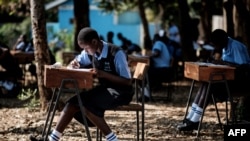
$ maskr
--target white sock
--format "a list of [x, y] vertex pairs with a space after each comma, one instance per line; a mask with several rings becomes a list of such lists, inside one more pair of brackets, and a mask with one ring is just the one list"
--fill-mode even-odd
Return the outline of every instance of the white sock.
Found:
[[55, 130], [52, 130], [54, 131], [50, 134], [49, 139], [49, 141], [59, 141], [61, 136], [62, 136], [62, 133], [59, 132]]
[[192, 117], [196, 109], [196, 107], [197, 107], [199, 106], [195, 103], [192, 103], [191, 109], [190, 110], [187, 116], [185, 117], [190, 120]]
[[148, 87], [144, 87], [144, 96], [149, 97], [150, 97], [150, 93]]
[[196, 107], [196, 109], [191, 119], [189, 119], [193, 122], [198, 122], [199, 121], [203, 111], [203, 109], [199, 107]]
[[112, 132], [110, 133], [106, 136], [106, 140], [109, 141], [118, 141], [117, 136]]

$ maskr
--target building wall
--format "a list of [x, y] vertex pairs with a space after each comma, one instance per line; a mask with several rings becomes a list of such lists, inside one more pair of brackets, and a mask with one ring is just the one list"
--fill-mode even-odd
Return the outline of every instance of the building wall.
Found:
[[[106, 40], [106, 36], [108, 31], [110, 31], [114, 32], [114, 36], [113, 40], [116, 45], [121, 45], [121, 43], [118, 39], [117, 37], [117, 33], [121, 32], [123, 36], [135, 43], [141, 46], [142, 46], [143, 41], [142, 32], [142, 26], [140, 21], [139, 12], [135, 10], [136, 11], [131, 11], [124, 13], [120, 15], [117, 15], [113, 13], [105, 13], [103, 12], [94, 5], [92, 4], [91, 0], [90, 1], [90, 27], [91, 27], [97, 30], [100, 35], [104, 37], [104, 40]], [[73, 23], [72, 23], [74, 15], [73, 14], [73, 2], [74, 1], [70, 0], [60, 6], [59, 7], [59, 11], [58, 15], [59, 19], [59, 28], [62, 30], [68, 30], [69, 33], [74, 31]], [[154, 33], [153, 28], [154, 30], [154, 26], [153, 24], [149, 24], [150, 33], [152, 34], [151, 37], [152, 37]]]
[[120, 45], [121, 45], [121, 42], [118, 40], [117, 35], [119, 32], [122, 33], [123, 36], [135, 43], [140, 44], [140, 23], [134, 24], [125, 24], [119, 23], [114, 19], [116, 18], [114, 14], [112, 13], [109, 14], [101, 13], [100, 10], [91, 10], [90, 15], [90, 26], [97, 30], [104, 38], [106, 41], [107, 39], [107, 32], [111, 31], [114, 32], [114, 36], [113, 40], [115, 44]]

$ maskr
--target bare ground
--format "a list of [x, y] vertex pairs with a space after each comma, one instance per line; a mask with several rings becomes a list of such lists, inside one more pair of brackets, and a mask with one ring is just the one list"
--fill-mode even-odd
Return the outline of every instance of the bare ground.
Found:
[[[191, 141], [196, 140], [223, 141], [223, 132], [218, 124], [218, 121], [215, 110], [214, 105], [209, 105], [206, 110], [203, 120], [202, 128], [200, 132], [200, 136], [196, 139], [196, 131], [190, 132], [178, 132], [176, 129], [177, 124], [181, 122], [184, 116], [188, 93], [189, 93], [190, 83], [189, 81], [179, 82], [172, 92], [172, 98], [170, 101], [166, 100], [167, 94], [167, 89], [166, 85], [163, 89], [153, 93], [154, 101], [146, 103], [145, 108], [145, 141]], [[28, 141], [29, 135], [41, 135], [44, 123], [46, 118], [46, 113], [39, 112], [39, 106], [33, 107], [23, 105], [27, 102], [16, 99], [0, 99], [0, 141]], [[136, 141], [136, 127], [135, 112], [120, 112], [108, 111], [105, 117], [112, 130], [117, 134], [120, 141]], [[76, 121], [73, 120], [65, 131], [61, 141], [85, 141], [87, 139], [84, 127]], [[225, 103], [217, 103], [219, 110], [221, 122], [225, 123]], [[92, 140], [95, 140], [96, 128], [90, 128]], [[56, 112], [55, 121], [59, 117], [59, 112]], [[54, 121], [53, 123], [52, 128], [56, 125]]]

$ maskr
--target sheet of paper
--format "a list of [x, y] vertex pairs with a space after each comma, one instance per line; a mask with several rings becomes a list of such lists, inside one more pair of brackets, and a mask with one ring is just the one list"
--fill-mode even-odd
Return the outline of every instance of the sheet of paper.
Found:
[[213, 67], [220, 67], [224, 68], [227, 67], [231, 67], [227, 65], [216, 64], [203, 62], [194, 62], [200, 66], [204, 66]]
[[90, 69], [84, 68], [74, 69], [76, 68], [67, 67], [67, 69], [77, 71], [90, 72], [92, 70]]

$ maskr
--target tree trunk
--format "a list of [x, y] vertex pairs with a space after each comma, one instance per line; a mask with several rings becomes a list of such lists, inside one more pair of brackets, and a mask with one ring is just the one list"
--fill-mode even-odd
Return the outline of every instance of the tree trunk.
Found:
[[182, 45], [183, 57], [184, 61], [196, 61], [197, 59], [195, 50], [193, 48], [193, 41], [194, 36], [192, 34], [197, 31], [196, 30], [195, 28], [198, 28], [193, 26], [192, 20], [189, 14], [189, 8], [187, 2], [187, 0], [178, 0], [179, 7], [180, 11], [180, 27], [181, 41]]
[[74, 0], [74, 17], [75, 15], [74, 20], [75, 28], [74, 39], [75, 51], [79, 51], [81, 50], [78, 44], [77, 39], [78, 34], [80, 30], [84, 27], [88, 27], [90, 26], [89, 13], [89, 4], [88, 0]]
[[142, 23], [144, 33], [143, 37], [144, 36], [143, 40], [144, 42], [143, 47], [144, 45], [144, 49], [149, 50], [153, 49], [152, 48], [152, 42], [150, 36], [149, 30], [148, 28], [148, 24], [145, 13], [144, 9], [145, 9], [143, 5], [143, 0], [138, 0], [138, 3], [139, 11]]
[[212, 29], [212, 11], [213, 1], [209, 0], [202, 0], [202, 5], [203, 9], [202, 7], [200, 18], [201, 16], [201, 21], [203, 36], [204, 34], [203, 40], [208, 41], [209, 41]]
[[250, 44], [250, 26], [249, 28], [250, 22], [250, 16], [248, 8], [249, 9], [247, 2], [249, 2], [249, 0], [245, 1], [247, 0], [235, 0], [234, 3], [236, 7], [236, 12], [237, 10], [236, 14], [238, 19], [234, 20], [237, 22], [238, 27], [236, 31], [235, 30], [236, 34], [235, 36], [237, 37], [241, 37], [244, 44], [245, 43], [249, 48]]
[[227, 32], [230, 37], [235, 37], [234, 34], [234, 30], [233, 15], [233, 1], [231, 0], [226, 0], [228, 1], [224, 3], [224, 8], [226, 12], [226, 18], [227, 28]]
[[47, 102], [49, 95], [47, 90], [44, 85], [44, 65], [46, 64], [50, 64], [50, 58], [47, 42], [46, 23], [45, 18], [44, 1], [42, 0], [30, 0], [31, 8], [30, 7], [31, 17], [32, 30], [33, 40], [35, 50], [34, 52], [36, 65], [37, 81], [38, 89], [40, 98], [41, 110], [44, 111], [46, 110], [47, 106]]
[[[250, 51], [250, 26], [249, 28], [250, 22], [249, 5], [249, 0], [234, 0], [234, 2], [236, 9], [236, 19], [234, 20], [236, 23], [235, 33], [235, 37], [240, 37], [240, 40], [248, 47], [249, 53]], [[242, 113], [238, 113], [242, 115], [241, 120], [243, 120], [250, 121], [250, 116], [249, 112], [250, 108], [249, 106], [250, 96], [246, 95], [247, 96], [241, 97], [240, 101], [241, 99], [243, 104], [238, 106], [242, 106], [240, 110], [242, 110]]]

